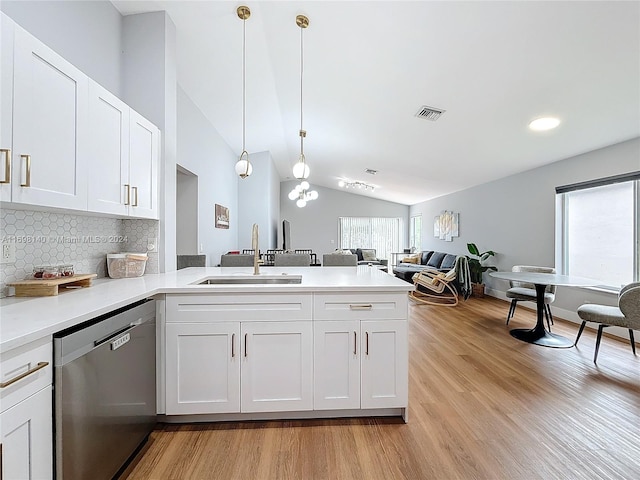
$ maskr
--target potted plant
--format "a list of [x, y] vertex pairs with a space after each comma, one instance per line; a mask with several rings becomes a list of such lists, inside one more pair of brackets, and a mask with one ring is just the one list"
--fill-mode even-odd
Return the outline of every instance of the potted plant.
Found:
[[467, 256], [470, 274], [470, 279], [472, 283], [473, 296], [483, 297], [484, 295], [483, 273], [488, 270], [498, 271], [495, 266], [487, 265], [483, 265], [483, 262], [487, 260], [490, 257], [495, 255], [495, 252], [491, 250], [481, 253], [474, 243], [468, 243], [467, 246], [469, 253], [474, 257]]

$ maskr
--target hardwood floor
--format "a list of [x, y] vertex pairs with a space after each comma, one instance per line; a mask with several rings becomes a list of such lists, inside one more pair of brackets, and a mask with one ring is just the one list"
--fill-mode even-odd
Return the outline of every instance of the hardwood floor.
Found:
[[[179, 425], [158, 425], [147, 446], [129, 470], [128, 479], [412, 479], [640, 479], [640, 357], [634, 357], [629, 344], [610, 336], [603, 339], [596, 367], [592, 361], [595, 344], [595, 331], [586, 330], [577, 348], [551, 349], [521, 342], [509, 336], [509, 328], [534, 326], [536, 313], [519, 306], [509, 326], [505, 325], [508, 303], [489, 297], [473, 298], [453, 308], [410, 305], [410, 397], [409, 424], [395, 418], [255, 422]], [[577, 325], [557, 319], [553, 331], [575, 339]]]

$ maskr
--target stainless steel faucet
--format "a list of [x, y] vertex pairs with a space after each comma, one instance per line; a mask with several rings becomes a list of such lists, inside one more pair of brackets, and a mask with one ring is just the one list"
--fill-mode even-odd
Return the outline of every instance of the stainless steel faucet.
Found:
[[259, 266], [259, 240], [258, 225], [254, 223], [252, 227], [252, 248], [254, 251], [254, 270], [253, 275], [260, 275]]

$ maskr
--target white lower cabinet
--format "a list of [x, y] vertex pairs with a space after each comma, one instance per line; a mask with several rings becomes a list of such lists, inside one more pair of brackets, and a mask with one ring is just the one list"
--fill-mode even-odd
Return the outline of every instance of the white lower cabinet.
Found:
[[314, 410], [397, 408], [406, 407], [408, 402], [408, 358], [406, 321], [369, 321], [345, 320], [343, 321], [322, 321], [314, 323]]
[[202, 323], [168, 323], [166, 327], [166, 411], [168, 415], [312, 410], [313, 406], [312, 385], [313, 354], [311, 321], [295, 322], [226, 322]]
[[52, 430], [52, 387], [48, 386], [14, 406], [3, 412], [0, 416], [2, 427], [1, 441], [2, 445], [2, 479], [9, 480], [32, 480], [51, 479], [53, 474], [52, 447], [53, 443]]
[[4, 480], [34, 480], [51, 479], [53, 475], [53, 427], [52, 404], [52, 339], [47, 337], [5, 352], [0, 357], [0, 440], [2, 451], [0, 478]]
[[222, 295], [166, 295], [165, 395], [167, 415], [324, 411], [355, 412], [369, 409], [376, 414], [395, 414], [398, 408], [405, 414], [408, 403], [408, 370], [407, 305], [406, 294], [242, 294]]
[[313, 334], [311, 321], [298, 321], [294, 322], [242, 322], [243, 352], [241, 374], [242, 393], [241, 400], [241, 412], [252, 412], [300, 411], [313, 409]]
[[314, 409], [319, 410], [346, 409], [360, 409], [360, 359], [362, 351], [359, 345], [360, 339], [360, 321], [350, 320], [352, 321], [326, 321], [314, 322]]
[[362, 321], [361, 326], [363, 349], [361, 360], [361, 408], [381, 408], [404, 407], [408, 406], [408, 349], [407, 326], [406, 321]]
[[240, 354], [239, 350], [240, 322], [220, 322], [218, 323], [166, 323], [166, 406], [167, 414], [233, 413], [240, 411]]

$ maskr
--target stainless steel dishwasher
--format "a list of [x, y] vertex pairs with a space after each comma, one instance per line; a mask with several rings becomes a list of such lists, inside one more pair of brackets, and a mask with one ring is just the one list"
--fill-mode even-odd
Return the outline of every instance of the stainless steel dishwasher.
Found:
[[54, 335], [54, 387], [56, 474], [58, 480], [111, 479], [146, 439], [156, 423], [156, 347], [155, 300], [146, 299]]

